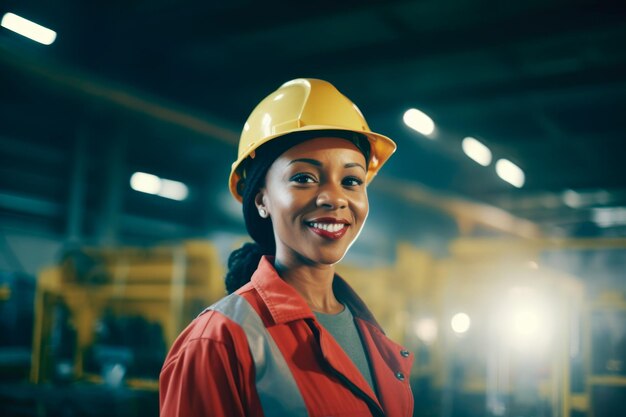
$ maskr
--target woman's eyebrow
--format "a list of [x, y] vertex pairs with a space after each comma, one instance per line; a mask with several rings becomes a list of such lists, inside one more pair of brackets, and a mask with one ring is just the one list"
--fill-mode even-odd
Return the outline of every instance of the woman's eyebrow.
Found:
[[[297, 162], [302, 162], [311, 164], [318, 167], [322, 167], [324, 165], [319, 161], [314, 159], [306, 158], [298, 158], [300, 159], [295, 159], [291, 161], [290, 161], [288, 165], [290, 165]], [[358, 163], [354, 162], [355, 163], [348, 163], [344, 165], [344, 168], [360, 167], [362, 169], [367, 172], [366, 168], [362, 165]]]
[[297, 162], [302, 162], [307, 163], [320, 167], [323, 165], [320, 161], [314, 159], [306, 158], [302, 158], [298, 159], [295, 159], [291, 161], [290, 161], [288, 165], [290, 165]]
[[366, 168], [362, 165], [358, 163], [354, 162], [356, 163], [348, 163], [344, 165], [344, 168], [360, 167], [362, 169], [366, 172], [367, 172]]

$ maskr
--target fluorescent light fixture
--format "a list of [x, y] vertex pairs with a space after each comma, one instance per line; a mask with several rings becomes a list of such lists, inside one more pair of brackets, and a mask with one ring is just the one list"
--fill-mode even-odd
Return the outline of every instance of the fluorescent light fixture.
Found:
[[161, 188], [158, 194], [159, 196], [179, 201], [185, 200], [188, 196], [188, 187], [184, 184], [180, 182], [166, 179], [161, 179]]
[[492, 159], [492, 154], [489, 148], [485, 145], [476, 139], [472, 137], [465, 137], [462, 142], [462, 148], [465, 154], [470, 158], [479, 164], [483, 166], [487, 166], [491, 163]]
[[510, 161], [506, 159], [501, 159], [496, 162], [496, 172], [499, 177], [503, 180], [518, 188], [520, 188], [524, 185], [525, 181], [525, 175], [523, 171], [516, 165]]
[[433, 120], [427, 115], [418, 109], [413, 108], [406, 111], [403, 116], [403, 120], [405, 124], [409, 127], [426, 136], [430, 135], [434, 132], [435, 128], [435, 124]]
[[467, 332], [469, 330], [471, 323], [470, 317], [466, 313], [460, 312], [452, 316], [451, 322], [451, 326], [454, 332], [458, 334], [462, 334]]
[[38, 24], [26, 19], [12, 13], [6, 13], [2, 18], [0, 25], [25, 37], [45, 45], [50, 45], [56, 40], [56, 32]]
[[573, 208], [578, 208], [582, 207], [584, 203], [581, 195], [573, 190], [569, 189], [564, 191], [562, 195], [563, 201], [568, 207]]
[[130, 182], [131, 188], [137, 191], [150, 194], [157, 195], [161, 187], [161, 182], [160, 178], [154, 175], [141, 172], [137, 172], [132, 175]]
[[596, 190], [576, 191], [569, 189], [562, 192], [562, 200], [569, 208], [579, 208], [597, 205], [606, 205], [611, 203], [614, 198], [609, 191], [600, 189]]
[[183, 201], [188, 197], [189, 191], [187, 186], [183, 183], [167, 179], [162, 179], [155, 175], [142, 172], [136, 172], [131, 177], [130, 182], [131, 188], [137, 191], [162, 197], [178, 201]]
[[600, 227], [605, 228], [618, 226], [622, 226], [626, 225], [626, 207], [608, 207], [606, 208], [593, 208], [591, 212], [591, 216], [593, 221]]

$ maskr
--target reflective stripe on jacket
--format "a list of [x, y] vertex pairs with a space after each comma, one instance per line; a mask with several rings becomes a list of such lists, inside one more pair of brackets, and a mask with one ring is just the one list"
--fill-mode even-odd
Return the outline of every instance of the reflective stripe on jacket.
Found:
[[244, 330], [254, 362], [256, 382], [256, 388], [265, 417], [307, 417], [308, 415], [304, 401], [293, 376], [280, 350], [266, 329], [259, 315], [245, 299], [237, 294], [231, 294], [207, 309], [220, 312], [236, 323]]
[[[316, 320], [314, 315], [302, 297], [278, 276], [269, 259], [263, 258], [250, 283], [239, 289], [231, 300], [240, 300], [225, 308], [218, 303], [191, 323], [173, 345], [162, 369], [160, 380], [161, 417], [190, 416], [270, 416], [282, 407], [293, 410], [302, 399], [308, 416], [372, 416], [407, 417], [412, 415], [413, 399], [409, 385], [409, 372], [413, 358], [407, 351], [387, 338], [361, 300], [341, 278], [335, 277], [334, 288], [336, 296], [351, 309], [369, 359], [378, 397], [373, 392], [356, 367], [332, 337]], [[249, 323], [250, 317], [257, 317], [263, 325], [251, 340], [245, 328], [257, 326]], [[259, 349], [256, 343], [273, 343], [280, 355], [269, 345]], [[251, 308], [258, 314], [251, 315], [243, 310]], [[259, 353], [273, 357], [253, 358]], [[298, 415], [288, 411], [281, 415]], [[256, 370], [255, 361], [263, 367]], [[285, 375], [291, 375], [292, 384]]]

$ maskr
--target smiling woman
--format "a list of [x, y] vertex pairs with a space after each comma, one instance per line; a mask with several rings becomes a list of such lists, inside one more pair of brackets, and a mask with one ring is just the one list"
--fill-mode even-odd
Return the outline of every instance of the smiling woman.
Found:
[[[265, 184], [255, 197], [255, 205], [264, 214], [260, 217], [271, 218], [276, 246], [275, 266], [285, 272], [281, 276], [298, 269], [298, 264], [314, 265], [319, 268], [330, 269], [343, 258], [349, 247], [358, 235], [368, 214], [368, 204], [365, 186], [366, 166], [365, 157], [353, 143], [345, 139], [329, 137], [321, 137], [297, 144], [278, 157], [267, 172]], [[328, 306], [313, 304], [314, 308], [324, 311]], [[315, 296], [309, 303], [317, 303]], [[332, 274], [326, 278], [332, 280]], [[282, 277], [289, 282], [289, 277]]]
[[226, 285], [229, 295], [204, 311], [179, 337], [166, 359], [160, 378], [161, 416], [311, 416], [326, 415], [399, 417], [412, 415], [413, 402], [408, 376], [413, 357], [408, 351], [388, 339], [363, 302], [334, 269], [357, 238], [366, 220], [369, 209], [366, 187], [395, 149], [395, 144], [387, 137], [371, 132], [358, 108], [330, 84], [322, 80], [300, 79], [288, 82], [262, 101], [251, 114], [243, 128], [237, 161], [233, 164], [230, 181], [231, 193], [242, 205], [247, 230], [254, 241], [233, 252], [230, 257]]

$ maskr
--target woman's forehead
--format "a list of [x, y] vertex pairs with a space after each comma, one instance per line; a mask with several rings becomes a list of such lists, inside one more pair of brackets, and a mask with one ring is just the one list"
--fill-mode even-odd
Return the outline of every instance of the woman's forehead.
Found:
[[345, 151], [344, 155], [356, 158], [359, 160], [365, 160], [365, 157], [356, 145], [351, 141], [347, 139], [334, 137], [325, 137], [310, 139], [293, 146], [284, 152], [280, 157], [290, 159], [323, 154], [330, 151], [335, 152]]

